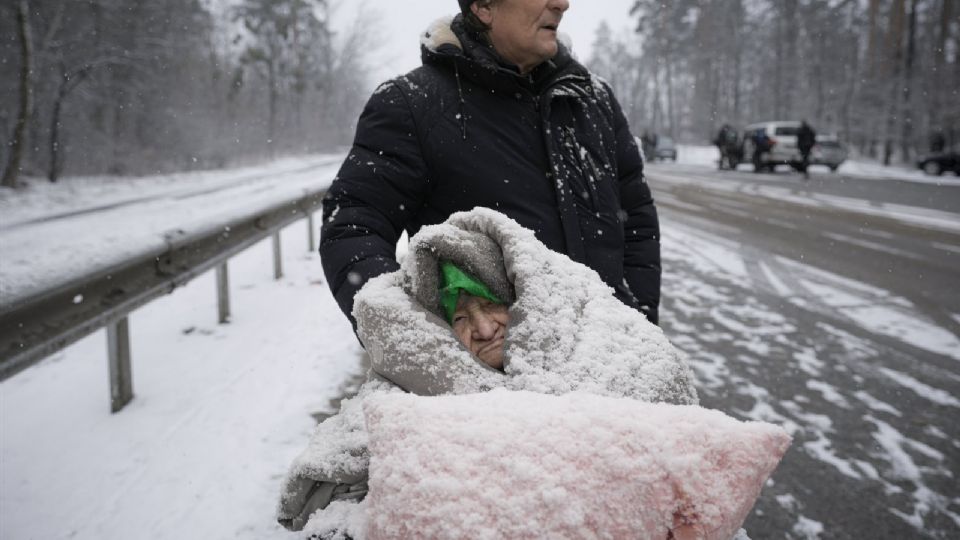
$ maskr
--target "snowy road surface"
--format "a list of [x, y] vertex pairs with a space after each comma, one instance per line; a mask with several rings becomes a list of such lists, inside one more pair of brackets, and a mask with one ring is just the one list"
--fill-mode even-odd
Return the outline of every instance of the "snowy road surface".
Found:
[[[703, 403], [741, 417], [779, 423], [794, 432], [794, 443], [745, 526], [755, 538], [956, 538], [960, 533], [960, 495], [956, 475], [960, 468], [960, 303], [960, 186], [913, 185], [905, 195], [876, 180], [847, 178], [841, 186], [836, 175], [816, 174], [805, 184], [797, 174], [755, 175], [749, 172], [719, 172], [694, 165], [655, 164], [648, 171], [662, 217], [664, 261], [662, 325], [675, 344], [687, 351], [698, 375]], [[936, 201], [935, 208], [916, 206], [925, 191]], [[849, 193], [860, 191], [870, 198], [850, 198]]]
[[[664, 293], [663, 324], [668, 336], [691, 356], [705, 404], [736, 416], [778, 422], [794, 432], [794, 443], [747, 524], [753, 538], [954, 538], [960, 536], [960, 424], [959, 311], [951, 278], [960, 274], [959, 187], [927, 185], [937, 193], [924, 198], [889, 187], [898, 181], [875, 180], [871, 189], [853, 178], [848, 186], [832, 186], [817, 175], [805, 188], [793, 174], [716, 173], [706, 163], [652, 165], [649, 173], [663, 216]], [[324, 413], [359, 369], [360, 349], [322, 279], [317, 255], [306, 251], [305, 227], [298, 223], [283, 232], [286, 277], [274, 283], [268, 245], [258, 245], [231, 262], [233, 321], [217, 326], [213, 277], [208, 275], [132, 314], [134, 401], [119, 414], [109, 415], [105, 337], [97, 333], [0, 385], [0, 538], [163, 539], [202, 538], [261, 539], [297, 538], [274, 525], [273, 512], [281, 478], [293, 456], [303, 448], [317, 412]], [[149, 212], [153, 202], [122, 203], [114, 211], [138, 205], [137, 219], [121, 221], [108, 204], [161, 193], [146, 193], [146, 184], [108, 186], [92, 181], [58, 203], [49, 193], [0, 203], [0, 252], [42, 265], [48, 261], [35, 250], [15, 251], [4, 235], [56, 222], [87, 227], [99, 213], [79, 211], [104, 205], [101, 218], [127, 230], [114, 243], [177, 225]], [[313, 171], [313, 182], [330, 181], [332, 168]], [[173, 178], [163, 186], [176, 192], [185, 186]], [[152, 207], [168, 214], [180, 204]], [[34, 235], [39, 246], [55, 240]], [[89, 240], [99, 250], [111, 244]]]

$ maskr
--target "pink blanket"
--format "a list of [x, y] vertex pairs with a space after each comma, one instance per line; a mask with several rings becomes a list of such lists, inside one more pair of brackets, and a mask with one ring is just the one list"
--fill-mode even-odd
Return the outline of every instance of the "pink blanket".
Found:
[[370, 538], [519, 538], [730, 539], [741, 526], [763, 486], [789, 445], [790, 438], [782, 428], [766, 423], [740, 422], [719, 412], [698, 407], [654, 404], [582, 394], [556, 396], [501, 390], [465, 396], [419, 397], [411, 395], [388, 395], [367, 400], [365, 412], [371, 451], [368, 505]]

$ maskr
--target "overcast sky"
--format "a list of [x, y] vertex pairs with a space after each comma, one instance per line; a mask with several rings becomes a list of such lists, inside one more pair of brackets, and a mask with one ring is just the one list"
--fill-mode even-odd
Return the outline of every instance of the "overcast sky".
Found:
[[[385, 59], [374, 75], [378, 82], [408, 71], [420, 65], [419, 36], [434, 19], [456, 13], [459, 9], [456, 0], [367, 0], [363, 2], [350, 0], [342, 2], [338, 18], [352, 18], [358, 6], [365, 5], [367, 9], [379, 12], [383, 46], [378, 57]], [[566, 13], [560, 25], [560, 31], [569, 35], [572, 40], [577, 57], [584, 62], [590, 57], [590, 47], [595, 37], [595, 32], [601, 20], [606, 20], [615, 32], [634, 25], [628, 18], [628, 11], [634, 0], [570, 0], [570, 8]]]

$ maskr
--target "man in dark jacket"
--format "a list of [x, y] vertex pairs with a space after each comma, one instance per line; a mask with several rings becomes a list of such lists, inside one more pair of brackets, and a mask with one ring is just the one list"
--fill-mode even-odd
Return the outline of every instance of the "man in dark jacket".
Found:
[[737, 131], [729, 124], [725, 123], [720, 129], [714, 141], [720, 153], [720, 159], [717, 167], [722, 170], [726, 165], [732, 170], [736, 169], [739, 158], [738, 152], [739, 150], [739, 141]]
[[657, 321], [660, 284], [659, 225], [650, 190], [644, 180], [642, 159], [620, 107], [607, 84], [590, 74], [557, 39], [557, 29], [569, 0], [460, 0], [461, 15], [434, 23], [421, 38], [423, 66], [378, 87], [359, 119], [354, 145], [326, 197], [320, 251], [326, 277], [342, 310], [350, 317], [355, 294], [369, 278], [400, 268], [395, 258], [395, 245], [404, 230], [411, 236], [423, 226], [442, 222], [451, 214], [481, 206], [500, 211], [532, 231], [546, 246], [594, 269], [624, 303], [643, 312], [653, 323]]
[[797, 146], [801, 155], [802, 163], [802, 171], [805, 178], [809, 178], [808, 170], [811, 152], [816, 143], [816, 133], [805, 120], [803, 120], [797, 133]]

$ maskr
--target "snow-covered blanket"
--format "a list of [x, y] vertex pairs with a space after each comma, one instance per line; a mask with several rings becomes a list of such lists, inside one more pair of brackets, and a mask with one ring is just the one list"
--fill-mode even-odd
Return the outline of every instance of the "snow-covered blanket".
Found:
[[[678, 349], [672, 346], [658, 327], [648, 322], [642, 314], [621, 303], [593, 270], [545, 247], [532, 233], [498, 212], [479, 207], [469, 212], [453, 214], [445, 223], [424, 228], [411, 240], [410, 253], [399, 271], [372, 280], [357, 294], [354, 312], [360, 337], [371, 357], [374, 371], [409, 391], [420, 395], [461, 394], [486, 390], [495, 387], [560, 394], [576, 390], [617, 397], [631, 397], [640, 401], [697, 404], [693, 375]], [[511, 304], [503, 373], [488, 368], [461, 345], [442, 316], [439, 294], [439, 260], [449, 260], [485, 282], [493, 292]]]
[[[423, 396], [476, 393], [501, 388], [559, 395], [574, 391], [643, 401], [688, 405], [698, 404], [693, 375], [679, 350], [671, 345], [658, 327], [649, 323], [642, 314], [622, 304], [593, 270], [545, 247], [532, 233], [498, 212], [479, 208], [451, 216], [445, 223], [423, 228], [410, 242], [409, 254], [398, 271], [370, 280], [356, 296], [354, 312], [358, 325], [358, 333], [372, 360], [372, 376], [354, 399], [343, 402], [341, 412], [319, 425], [307, 448], [292, 464], [281, 498], [278, 515], [284, 525], [296, 530], [302, 529], [313, 511], [337, 500], [326, 511], [317, 513], [306, 532], [322, 532], [323, 527], [350, 522], [352, 510], [365, 508], [352, 502], [364, 494], [370, 455], [361, 404], [373, 395], [404, 391]], [[503, 372], [489, 368], [462, 346], [441, 316], [438, 261], [447, 259], [482, 280], [497, 296], [511, 303]]]
[[421, 397], [408, 394], [377, 396], [365, 402], [366, 423], [370, 436], [370, 462], [367, 535], [371, 539], [427, 538], [431, 539], [588, 538], [731, 540], [740, 527], [791, 440], [782, 428], [767, 423], [739, 421], [704, 407], [645, 403], [634, 400], [575, 393], [559, 396], [499, 390], [466, 396]]

